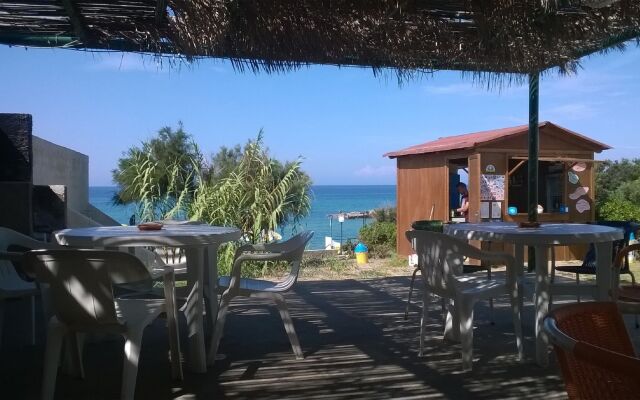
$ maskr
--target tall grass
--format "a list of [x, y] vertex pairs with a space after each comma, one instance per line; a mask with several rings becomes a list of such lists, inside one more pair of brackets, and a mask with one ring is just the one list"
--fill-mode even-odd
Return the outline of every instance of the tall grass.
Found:
[[[127, 182], [126, 187], [121, 187], [120, 196], [126, 199], [136, 199], [137, 215], [140, 221], [148, 221], [166, 219], [187, 219], [201, 221], [212, 225], [238, 227], [243, 235], [240, 243], [233, 243], [222, 246], [219, 255], [219, 264], [222, 273], [228, 273], [236, 247], [242, 243], [263, 243], [271, 241], [282, 224], [297, 224], [300, 219], [309, 213], [311, 205], [309, 190], [311, 183], [308, 177], [301, 169], [301, 159], [283, 164], [269, 156], [260, 131], [257, 138], [246, 145], [238, 163], [219, 179], [208, 179], [207, 170], [194, 143], [192, 153], [177, 153], [159, 163], [150, 146], [130, 150], [125, 161], [121, 161], [119, 173], [122, 181]], [[249, 275], [263, 275], [268, 265], [261, 264], [252, 266], [247, 269]]]
[[[310, 198], [307, 185], [299, 185], [301, 170], [301, 160], [281, 165], [269, 157], [263, 145], [261, 134], [246, 146], [239, 164], [225, 177], [214, 183], [202, 181], [196, 190], [188, 210], [190, 219], [207, 222], [212, 225], [235, 226], [243, 232], [243, 242], [262, 243], [271, 241], [280, 224], [285, 222], [296, 223], [303, 216], [308, 215], [310, 208]], [[221, 265], [229, 265], [236, 246], [227, 244], [221, 251]], [[258, 269], [263, 272], [266, 267], [263, 265], [250, 268], [252, 274], [256, 274]]]
[[[129, 153], [130, 159], [122, 173], [131, 177], [127, 186], [121, 188], [121, 195], [136, 199], [136, 214], [139, 221], [144, 222], [165, 219], [183, 219], [187, 217], [188, 205], [193, 200], [194, 183], [198, 182], [199, 166], [198, 160], [185, 155], [181, 155], [169, 161], [168, 165], [158, 164], [149, 150], [141, 150]], [[191, 168], [184, 168], [185, 164]]]

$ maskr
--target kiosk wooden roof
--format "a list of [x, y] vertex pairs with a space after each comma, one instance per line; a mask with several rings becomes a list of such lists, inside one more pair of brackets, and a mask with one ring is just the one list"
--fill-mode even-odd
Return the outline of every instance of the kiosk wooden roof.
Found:
[[[527, 125], [518, 126], [458, 135], [445, 137], [396, 151], [385, 153], [383, 157], [396, 158], [404, 156], [449, 151], [474, 149], [479, 146], [490, 146], [494, 143], [505, 139], [517, 137], [523, 137], [528, 134], [529, 126]], [[607, 145], [548, 121], [544, 121], [539, 124], [539, 128], [550, 127], [554, 127], [558, 133], [563, 135], [564, 139], [574, 139], [584, 147], [598, 153], [611, 148]]]

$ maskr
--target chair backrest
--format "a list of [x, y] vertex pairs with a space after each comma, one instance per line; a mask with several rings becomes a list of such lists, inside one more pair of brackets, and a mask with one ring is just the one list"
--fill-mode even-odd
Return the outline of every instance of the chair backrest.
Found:
[[445, 294], [450, 295], [454, 293], [456, 285], [456, 276], [462, 275], [465, 255], [477, 250], [466, 243], [445, 234], [423, 230], [406, 231], [406, 237], [412, 244], [412, 246], [418, 257], [418, 265], [421, 270], [422, 277], [426, 285], [437, 294]]
[[290, 263], [291, 267], [288, 277], [278, 284], [279, 288], [283, 291], [289, 290], [294, 285], [298, 278], [304, 251], [308, 243], [314, 235], [314, 231], [304, 231], [283, 242], [272, 243], [261, 245], [248, 245], [240, 247], [236, 253], [232, 274], [230, 289], [237, 290], [240, 282], [241, 264], [247, 261], [285, 261]]
[[305, 248], [314, 235], [314, 231], [305, 231], [296, 235], [284, 242], [280, 242], [283, 260], [288, 260], [291, 264], [291, 270], [289, 276], [294, 278], [294, 284], [298, 277]]
[[620, 286], [620, 272], [624, 272], [626, 268], [628, 262], [629, 254], [636, 251], [640, 251], [640, 242], [635, 244], [626, 246], [620, 250], [617, 254], [615, 259], [613, 263], [614, 272], [612, 282], [612, 293], [614, 300], [617, 299], [619, 284]]
[[557, 355], [568, 394], [570, 399], [607, 399], [638, 398], [640, 394], [640, 382], [637, 378], [640, 374], [640, 360], [635, 357], [633, 346], [626, 329], [622, 316], [613, 302], [587, 302], [562, 306], [550, 313], [545, 322], [545, 329], [549, 334]]
[[[622, 249], [629, 245], [631, 236], [634, 233], [639, 229], [640, 225], [632, 221], [596, 221], [595, 224], [598, 225], [622, 229], [624, 232], [624, 238], [613, 242], [612, 261]], [[596, 268], [596, 253], [594, 244], [590, 244], [589, 249], [583, 261], [583, 267]], [[621, 269], [624, 272], [629, 270], [629, 258], [627, 253], [624, 260], [624, 264]]]
[[73, 329], [81, 331], [110, 328], [117, 330], [121, 325], [117, 318], [113, 292], [113, 284], [129, 283], [149, 279], [149, 273], [141, 261], [131, 254], [115, 251], [83, 250], [67, 249], [63, 250], [37, 250], [26, 253], [23, 258], [24, 267], [34, 273], [38, 281], [49, 286], [49, 294], [54, 314], [57, 319]]
[[[4, 227], [0, 227], [0, 251], [5, 252], [23, 252], [36, 249], [47, 249], [55, 247], [55, 245], [39, 241], [23, 234]], [[12, 288], [17, 279], [27, 279], [19, 262], [6, 260], [0, 260], [0, 290], [4, 289], [7, 290]]]

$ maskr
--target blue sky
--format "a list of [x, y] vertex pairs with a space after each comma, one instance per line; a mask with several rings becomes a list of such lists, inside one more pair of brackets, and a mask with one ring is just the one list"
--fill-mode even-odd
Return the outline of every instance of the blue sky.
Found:
[[[370, 70], [319, 66], [285, 74], [273, 75], [235, 72], [228, 62], [212, 60], [177, 68], [158, 65], [152, 58], [132, 55], [78, 52], [65, 50], [11, 48], [0, 45], [0, 71], [3, 78], [0, 112], [29, 113], [33, 115], [35, 135], [87, 154], [90, 158], [90, 184], [111, 185], [110, 171], [123, 151], [149, 137], [163, 125], [175, 126], [180, 119], [205, 153], [212, 153], [222, 145], [230, 146], [254, 137], [262, 127], [265, 132], [265, 140], [274, 155], [282, 159], [305, 158], [304, 166], [317, 184], [395, 184], [395, 162], [382, 157], [383, 153], [448, 135], [523, 124], [528, 120], [527, 86], [514, 86], [501, 91], [487, 91], [455, 72], [439, 72], [430, 77], [398, 86], [394, 76], [375, 77]], [[543, 79], [541, 87], [541, 120], [549, 120], [614, 146], [615, 150], [604, 153], [601, 158], [640, 157], [640, 151], [640, 49], [631, 45], [625, 53], [615, 52], [586, 59], [576, 77], [559, 77], [553, 74]]]

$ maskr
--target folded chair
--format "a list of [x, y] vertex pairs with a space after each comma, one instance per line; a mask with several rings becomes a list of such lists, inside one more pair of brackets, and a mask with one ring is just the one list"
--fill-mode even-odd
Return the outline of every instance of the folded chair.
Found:
[[153, 322], [161, 313], [166, 312], [169, 331], [172, 373], [174, 378], [182, 379], [178, 328], [176, 321], [176, 309], [174, 297], [174, 277], [171, 269], [167, 267], [164, 277], [165, 299], [115, 299], [112, 285], [146, 280], [150, 279], [149, 272], [139, 259], [127, 253], [114, 251], [80, 250], [38, 250], [26, 253], [23, 258], [24, 269], [35, 275], [38, 282], [48, 285], [48, 293], [54, 314], [49, 323], [45, 356], [42, 392], [42, 400], [53, 399], [62, 343], [68, 334], [74, 344], [72, 351], [81, 378], [84, 374], [78, 337], [79, 333], [110, 333], [121, 334], [125, 339], [121, 394], [122, 400], [129, 400], [134, 398], [138, 364], [144, 328]]
[[[452, 315], [452, 328], [461, 335], [463, 370], [471, 370], [473, 357], [473, 324], [474, 306], [479, 301], [506, 295], [511, 298], [512, 315], [516, 337], [516, 344], [519, 358], [522, 359], [523, 350], [520, 302], [520, 290], [514, 258], [506, 253], [485, 252], [453, 237], [440, 233], [413, 230], [405, 233], [417, 255], [423, 283], [423, 313], [420, 328], [420, 356], [424, 356], [424, 345], [430, 295], [432, 294], [448, 300], [454, 304], [448, 308]], [[463, 275], [464, 257], [479, 260], [507, 264], [507, 279], [495, 279], [489, 280], [477, 275]]]
[[[305, 231], [284, 242], [260, 245], [244, 245], [236, 251], [233, 267], [230, 276], [224, 276], [219, 279], [218, 286], [223, 293], [209, 352], [209, 364], [214, 364], [219, 344], [223, 334], [225, 322], [230, 302], [237, 296], [269, 299], [274, 301], [279, 310], [282, 319], [294, 353], [297, 359], [304, 358], [285, 299], [283, 294], [291, 290], [297, 280], [305, 247], [314, 234], [310, 231]], [[276, 282], [254, 279], [246, 279], [241, 277], [242, 264], [253, 261], [285, 261], [289, 263], [291, 268], [287, 278], [280, 282]]]
[[[552, 265], [550, 281], [554, 284], [556, 271], [575, 274], [575, 279], [576, 285], [579, 289], [581, 275], [596, 275], [597, 266], [595, 245], [590, 244], [588, 251], [581, 265], [556, 265], [556, 256], [554, 247], [551, 248], [551, 259]], [[596, 221], [596, 225], [618, 228], [624, 230], [624, 238], [613, 243], [612, 259], [613, 261], [620, 250], [629, 245], [631, 235], [640, 228], [640, 224], [629, 221]], [[624, 259], [624, 264], [620, 264], [619, 273], [630, 275], [632, 281], [635, 286], [635, 276], [629, 268], [629, 259], [627, 254]], [[577, 291], [577, 301], [580, 302], [581, 298], [579, 290]]]
[[599, 400], [640, 399], [640, 360], [636, 356], [622, 317], [616, 304], [612, 302], [585, 302], [561, 306], [551, 312], [544, 322], [544, 326], [555, 349], [568, 395], [570, 400]]
[[[640, 306], [640, 288], [633, 279], [631, 285], [620, 285], [620, 274], [623, 273], [625, 266], [628, 264], [630, 252], [640, 251], [640, 244], [635, 244], [623, 248], [617, 255], [613, 265], [614, 271], [613, 276], [615, 278], [612, 283], [612, 298], [616, 301], [622, 303], [633, 303]], [[638, 313], [634, 312], [635, 325], [636, 329], [640, 327], [638, 317]]]
[[34, 282], [30, 280], [20, 269], [20, 264], [21, 254], [27, 251], [35, 249], [45, 249], [54, 248], [58, 246], [48, 243], [42, 242], [12, 230], [4, 227], [0, 227], [0, 345], [2, 341], [4, 306], [4, 300], [24, 298], [29, 300], [31, 313], [31, 331], [29, 336], [31, 344], [35, 343], [36, 322], [35, 319], [35, 297], [39, 295], [39, 290]]

